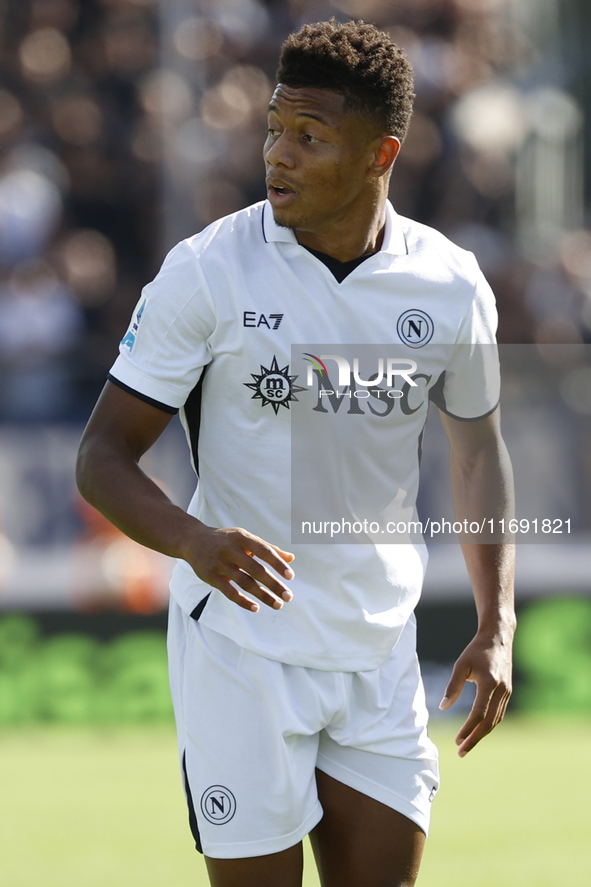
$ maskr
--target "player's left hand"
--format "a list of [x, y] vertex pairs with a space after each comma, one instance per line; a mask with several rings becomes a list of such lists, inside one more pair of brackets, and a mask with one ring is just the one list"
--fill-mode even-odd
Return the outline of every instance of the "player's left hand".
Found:
[[456, 737], [459, 757], [463, 757], [503, 719], [512, 691], [512, 635], [497, 634], [493, 637], [477, 634], [455, 663], [451, 678], [439, 707], [445, 711], [456, 702], [466, 681], [474, 682], [477, 686], [476, 698], [469, 715]]

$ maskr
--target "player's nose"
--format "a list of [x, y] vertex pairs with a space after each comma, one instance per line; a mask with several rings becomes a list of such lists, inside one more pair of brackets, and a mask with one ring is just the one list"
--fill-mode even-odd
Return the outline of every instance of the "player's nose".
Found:
[[295, 154], [293, 148], [294, 147], [288, 133], [284, 130], [280, 135], [273, 139], [269, 138], [265, 144], [264, 151], [264, 160], [269, 166], [276, 167], [281, 166], [289, 168], [294, 168], [295, 164]]

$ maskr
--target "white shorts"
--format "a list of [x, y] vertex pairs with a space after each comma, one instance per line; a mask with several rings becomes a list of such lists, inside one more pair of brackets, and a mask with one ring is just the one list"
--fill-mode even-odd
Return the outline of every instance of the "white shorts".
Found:
[[402, 813], [428, 833], [431, 803], [439, 786], [437, 750], [426, 734], [427, 713], [416, 653], [416, 627], [412, 616], [390, 658], [378, 669], [362, 672], [332, 672], [285, 664], [244, 650], [229, 639], [205, 627], [187, 615], [172, 600], [169, 618], [169, 656], [170, 678], [190, 824], [198, 849], [213, 858], [242, 858], [276, 853], [297, 844], [324, 815], [316, 791], [315, 768]]

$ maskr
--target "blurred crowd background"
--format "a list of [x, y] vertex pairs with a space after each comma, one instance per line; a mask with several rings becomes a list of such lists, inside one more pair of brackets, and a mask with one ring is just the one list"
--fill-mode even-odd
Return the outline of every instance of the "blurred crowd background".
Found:
[[[499, 300], [499, 341], [541, 349], [550, 344], [575, 347], [591, 343], [591, 131], [591, 6], [584, 0], [0, 0], [0, 609], [46, 611], [57, 608], [94, 612], [107, 608], [141, 614], [162, 612], [166, 603], [166, 560], [130, 542], [78, 498], [71, 471], [80, 430], [102, 387], [143, 285], [155, 275], [168, 248], [217, 218], [265, 197], [262, 145], [280, 45], [290, 31], [311, 20], [361, 18], [383, 27], [406, 51], [415, 69], [416, 111], [392, 178], [391, 197], [398, 212], [434, 226], [476, 255]], [[523, 489], [548, 491], [549, 517], [567, 517], [573, 501], [590, 518], [583, 491], [591, 491], [591, 366], [577, 363], [550, 408], [531, 379], [526, 407], [517, 399], [506, 423], [516, 431], [515, 456]], [[529, 591], [589, 593], [588, 569], [580, 555], [555, 547], [551, 556], [531, 555], [528, 562]], [[189, 500], [193, 484], [177, 426], [149, 457], [146, 468], [182, 504]], [[470, 590], [448, 562], [431, 574], [443, 597]]]
[[289, 32], [307, 21], [356, 17], [376, 22], [405, 48], [415, 68], [417, 100], [413, 123], [392, 180], [392, 197], [398, 211], [436, 227], [475, 252], [498, 295], [501, 342], [579, 342], [591, 339], [591, 233], [585, 228], [584, 165], [585, 42], [591, 27], [585, 4], [560, 0], [159, 0], [2, 0], [0, 8], [0, 422], [85, 418], [100, 389], [142, 285], [155, 274], [167, 248], [218, 217], [264, 197], [261, 145], [280, 44]]

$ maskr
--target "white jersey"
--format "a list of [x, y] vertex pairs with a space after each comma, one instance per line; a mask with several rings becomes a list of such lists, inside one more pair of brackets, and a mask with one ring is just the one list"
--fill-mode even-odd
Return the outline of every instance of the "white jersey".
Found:
[[[376, 668], [388, 658], [418, 600], [426, 564], [426, 550], [423, 544], [293, 544], [290, 523], [290, 419], [306, 379], [291, 372], [293, 343], [404, 343], [419, 352], [422, 345], [493, 344], [496, 322], [494, 298], [473, 257], [434, 230], [398, 216], [388, 203], [383, 246], [339, 283], [322, 261], [298, 244], [294, 232], [276, 225], [270, 204], [263, 202], [220, 220], [172, 249], [157, 276], [144, 290], [109, 378], [125, 389], [168, 412], [180, 410], [199, 481], [188, 512], [211, 527], [239, 526], [296, 555], [293, 600], [278, 611], [264, 606], [256, 613], [243, 610], [198, 578], [184, 561], [176, 563], [170, 591], [183, 610], [190, 614], [203, 605], [200, 622], [243, 647], [268, 658], [319, 669], [361, 671]], [[423, 379], [423, 389], [438, 389], [438, 404], [457, 418], [475, 419], [490, 413], [498, 401], [498, 387], [464, 365], [459, 350], [443, 349]], [[411, 457], [407, 471], [418, 474], [418, 446], [428, 407], [427, 395], [391, 428]], [[268, 379], [283, 387], [279, 399], [262, 385]], [[416, 496], [415, 477], [407, 487]]]

